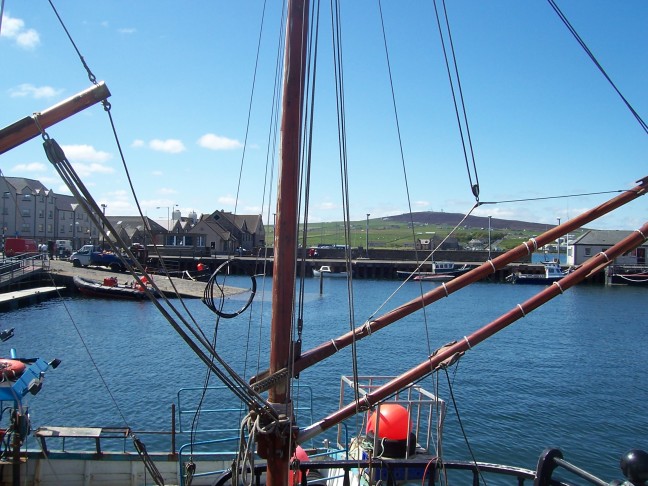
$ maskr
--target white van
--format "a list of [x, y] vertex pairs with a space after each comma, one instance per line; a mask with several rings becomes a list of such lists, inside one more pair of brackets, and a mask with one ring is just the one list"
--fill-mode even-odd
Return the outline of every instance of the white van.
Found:
[[68, 257], [72, 254], [73, 250], [72, 244], [71, 240], [55, 240], [55, 254], [59, 257]]

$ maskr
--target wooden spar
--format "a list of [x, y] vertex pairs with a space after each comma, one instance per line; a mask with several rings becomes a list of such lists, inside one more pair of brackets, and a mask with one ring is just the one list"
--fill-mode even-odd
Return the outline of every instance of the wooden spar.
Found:
[[440, 349], [427, 360], [411, 370], [362, 397], [359, 403], [353, 402], [300, 432], [298, 439], [300, 443], [313, 437], [355, 414], [358, 410], [363, 411], [367, 410], [400, 390], [430, 374], [447, 363], [453, 361], [467, 351], [544, 304], [586, 278], [593, 269], [611, 264], [615, 258], [641, 245], [648, 237], [648, 221], [643, 226], [609, 249], [591, 258], [576, 270], [557, 281], [523, 303], [518, 305], [492, 322], [460, 340]]
[[[287, 13], [282, 108], [280, 169], [278, 185], [274, 253], [271, 329], [270, 366], [271, 374], [288, 367], [291, 356], [291, 332], [294, 298], [298, 219], [300, 142], [305, 61], [305, 41], [308, 24], [309, 0], [289, 0]], [[288, 484], [289, 466], [292, 454], [290, 447], [296, 446], [292, 436], [293, 417], [291, 409], [289, 379], [277, 381], [269, 391], [268, 400], [279, 414], [288, 419], [272, 428], [274, 432], [258, 435], [258, 454], [267, 460], [267, 484], [271, 486], [284, 486]]]
[[40, 135], [39, 125], [44, 129], [49, 127], [97, 103], [105, 100], [110, 96], [110, 92], [104, 82], [99, 83], [53, 106], [42, 112], [38, 113], [38, 125], [32, 116], [26, 117], [0, 130], [0, 154], [4, 153], [27, 141]]
[[436, 287], [423, 295], [406, 303], [395, 309], [382, 315], [343, 335], [306, 352], [296, 359], [293, 368], [293, 373], [297, 374], [311, 366], [334, 354], [338, 351], [354, 342], [370, 335], [374, 332], [387, 326], [458, 290], [484, 278], [519, 258], [528, 254], [570, 232], [645, 194], [648, 189], [648, 176], [638, 181], [638, 185], [602, 204], [550, 230], [483, 264], [478, 267]]

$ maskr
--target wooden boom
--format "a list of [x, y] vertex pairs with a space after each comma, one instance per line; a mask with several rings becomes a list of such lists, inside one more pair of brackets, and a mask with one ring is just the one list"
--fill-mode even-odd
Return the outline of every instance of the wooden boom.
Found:
[[41, 132], [39, 128], [45, 129], [91, 106], [108, 98], [111, 94], [104, 82], [101, 82], [37, 114], [38, 122], [37, 124], [33, 116], [26, 117], [0, 130], [0, 154], [4, 153], [33, 138], [37, 137]]
[[563, 292], [586, 278], [592, 270], [611, 264], [615, 258], [641, 245], [648, 238], [648, 222], [641, 228], [636, 230], [617, 244], [591, 258], [576, 270], [557, 281], [523, 303], [518, 305], [490, 323], [463, 338], [440, 349], [421, 364], [362, 397], [358, 402], [353, 402], [301, 431], [298, 438], [299, 443], [309, 439], [360, 411], [365, 411], [402, 389], [452, 362], [472, 348]]

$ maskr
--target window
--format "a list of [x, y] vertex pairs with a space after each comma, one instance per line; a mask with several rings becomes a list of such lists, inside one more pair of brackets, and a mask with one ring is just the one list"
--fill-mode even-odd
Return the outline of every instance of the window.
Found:
[[591, 249], [590, 247], [586, 247], [584, 250], [584, 253], [586, 257], [592, 256], [591, 255]]
[[30, 209], [21, 209], [20, 213], [22, 217], [31, 217], [31, 213]]

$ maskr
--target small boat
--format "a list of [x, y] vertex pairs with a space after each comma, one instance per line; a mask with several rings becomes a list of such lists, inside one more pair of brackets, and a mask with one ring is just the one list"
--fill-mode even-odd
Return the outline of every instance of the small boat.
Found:
[[345, 271], [334, 271], [330, 266], [324, 265], [317, 269], [313, 269], [313, 276], [316, 277], [339, 278], [346, 278], [349, 274]]
[[540, 274], [515, 272], [506, 278], [511, 282], [517, 284], [533, 284], [548, 285], [563, 278], [563, 277], [569, 273], [562, 270], [558, 262], [553, 261], [551, 262], [542, 262], [544, 266], [544, 275]]
[[460, 264], [450, 261], [438, 261], [436, 262], [432, 262], [432, 271], [417, 271], [413, 272], [403, 271], [397, 271], [397, 276], [402, 279], [406, 279], [410, 278], [415, 281], [446, 281], [451, 280], [457, 276], [462, 274], [474, 268], [469, 264]]
[[[116, 277], [106, 277], [102, 282], [82, 277], [77, 275], [73, 277], [73, 282], [80, 292], [86, 295], [95, 297], [123, 299], [140, 300], [146, 299], [147, 295], [143, 287], [136, 282], [128, 284], [119, 284]], [[142, 277], [143, 283], [148, 284], [146, 277]], [[148, 288], [155, 293], [155, 290]]]
[[627, 273], [615, 273], [611, 275], [611, 283], [614, 284], [624, 285], [639, 286], [648, 286], [648, 271], [643, 272]]

